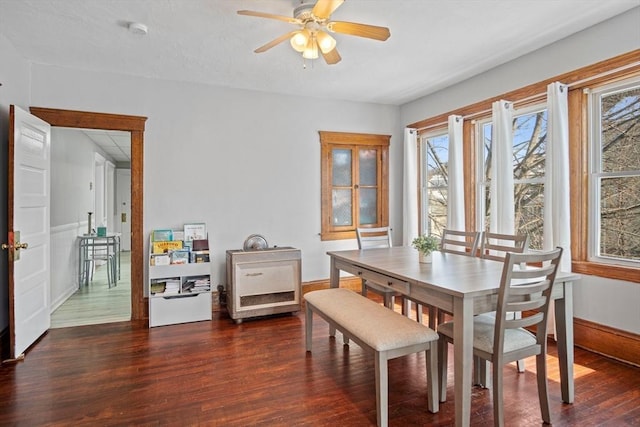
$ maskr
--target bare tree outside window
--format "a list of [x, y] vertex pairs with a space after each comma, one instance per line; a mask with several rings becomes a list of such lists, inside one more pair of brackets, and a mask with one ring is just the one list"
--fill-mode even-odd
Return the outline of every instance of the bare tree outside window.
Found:
[[[530, 240], [530, 247], [536, 249], [543, 249], [543, 224], [544, 184], [547, 132], [547, 110], [543, 109], [515, 116], [513, 122], [513, 162], [514, 184], [515, 219], [516, 233], [529, 235]], [[490, 222], [491, 199], [489, 190], [490, 186], [492, 159], [492, 123], [484, 123], [480, 128], [484, 161], [483, 168], [483, 179], [480, 183], [481, 197], [484, 196], [484, 228], [487, 229]]]
[[444, 133], [423, 138], [422, 151], [423, 190], [424, 188], [423, 197], [424, 203], [423, 212], [423, 216], [426, 220], [423, 226], [426, 233], [438, 236], [442, 236], [442, 230], [447, 226], [448, 176], [448, 164], [449, 142], [448, 133]]
[[640, 262], [640, 86], [636, 86], [601, 94], [599, 98], [599, 147], [600, 161], [594, 165], [596, 178], [599, 185], [599, 256]]

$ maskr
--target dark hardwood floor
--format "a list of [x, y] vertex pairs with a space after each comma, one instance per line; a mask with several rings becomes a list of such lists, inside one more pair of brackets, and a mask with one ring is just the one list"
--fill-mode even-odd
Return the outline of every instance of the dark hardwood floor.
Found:
[[[321, 320], [314, 321], [314, 352], [307, 355], [304, 346], [304, 317], [302, 313], [246, 321], [240, 325], [233, 324], [224, 311], [217, 314], [212, 322], [201, 322], [148, 329], [146, 323], [112, 323], [50, 330], [26, 355], [25, 360], [14, 364], [3, 364], [0, 370], [0, 425], [27, 426], [63, 425], [220, 426], [362, 426], [376, 425], [373, 359], [356, 345], [343, 347], [340, 340], [328, 340], [328, 326]], [[554, 426], [640, 426], [640, 370], [576, 348], [576, 402], [571, 405], [561, 403], [555, 345], [551, 343], [549, 353], [551, 407]], [[449, 400], [441, 406], [438, 415], [427, 412], [424, 355], [412, 355], [390, 361], [389, 424], [393, 426], [448, 426], [453, 424], [453, 368], [449, 369]], [[526, 373], [517, 375], [515, 369], [505, 368], [505, 415], [509, 426], [541, 425], [534, 374], [535, 362], [529, 358]], [[491, 390], [476, 388], [472, 394], [472, 426], [484, 426], [493, 424]]]

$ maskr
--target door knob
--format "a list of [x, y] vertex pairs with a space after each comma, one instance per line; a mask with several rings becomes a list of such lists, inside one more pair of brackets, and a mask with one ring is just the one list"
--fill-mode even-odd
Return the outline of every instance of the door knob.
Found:
[[[13, 248], [17, 250], [22, 249], [27, 249], [28, 247], [28, 243], [17, 243]], [[2, 247], [3, 250], [6, 250], [12, 248], [11, 244], [3, 243], [1, 247]]]

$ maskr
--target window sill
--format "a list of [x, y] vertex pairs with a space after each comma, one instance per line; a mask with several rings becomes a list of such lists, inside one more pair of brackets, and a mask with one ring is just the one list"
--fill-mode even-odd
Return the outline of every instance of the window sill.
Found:
[[572, 266], [573, 272], [607, 278], [621, 280], [631, 282], [640, 283], [640, 268], [613, 265], [609, 264], [602, 264], [584, 261], [573, 261]]
[[321, 241], [333, 240], [337, 240], [356, 239], [356, 233], [354, 229], [350, 231], [340, 231], [328, 232], [320, 233]]

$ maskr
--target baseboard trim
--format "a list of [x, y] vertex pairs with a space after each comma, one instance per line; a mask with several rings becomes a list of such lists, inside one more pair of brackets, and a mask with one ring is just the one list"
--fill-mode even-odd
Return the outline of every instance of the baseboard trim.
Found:
[[[307, 282], [302, 283], [302, 293], [303, 295], [308, 292], [316, 290], [324, 289], [328, 289], [330, 286], [330, 282], [328, 278], [324, 280], [320, 280]], [[356, 277], [344, 277], [340, 279], [340, 287], [349, 289], [353, 290], [357, 292], [361, 292], [362, 280]]]
[[640, 367], [640, 335], [632, 333], [578, 318], [574, 318], [574, 340], [575, 346], [588, 350], [625, 363]]

